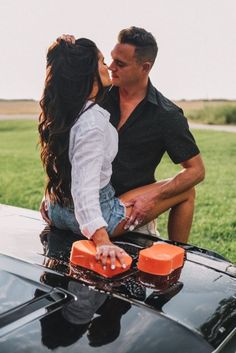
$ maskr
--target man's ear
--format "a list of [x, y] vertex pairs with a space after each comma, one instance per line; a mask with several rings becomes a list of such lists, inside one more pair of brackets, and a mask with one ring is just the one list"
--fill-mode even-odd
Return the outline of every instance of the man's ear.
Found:
[[152, 63], [150, 62], [145, 62], [141, 65], [143, 66], [143, 70], [145, 73], [149, 73], [150, 69], [151, 71]]

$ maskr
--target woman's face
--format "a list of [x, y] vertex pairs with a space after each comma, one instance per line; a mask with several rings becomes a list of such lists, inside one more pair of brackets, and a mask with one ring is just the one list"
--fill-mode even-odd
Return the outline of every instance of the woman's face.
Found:
[[100, 51], [98, 57], [99, 57], [98, 64], [98, 69], [101, 81], [104, 87], [110, 86], [111, 84], [111, 80], [110, 78], [108, 69], [106, 63], [104, 61], [104, 57]]

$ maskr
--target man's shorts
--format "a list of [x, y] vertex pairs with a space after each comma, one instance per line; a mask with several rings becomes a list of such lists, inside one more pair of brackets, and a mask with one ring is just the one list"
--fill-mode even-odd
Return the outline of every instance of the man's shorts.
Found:
[[160, 238], [160, 234], [157, 229], [157, 224], [156, 220], [153, 220], [151, 221], [145, 225], [141, 227], [134, 229], [133, 231], [137, 233], [137, 232], [140, 233], [155, 236]]

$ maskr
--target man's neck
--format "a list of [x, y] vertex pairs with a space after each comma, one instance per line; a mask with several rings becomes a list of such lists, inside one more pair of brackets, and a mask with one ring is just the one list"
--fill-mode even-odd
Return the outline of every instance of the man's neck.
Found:
[[119, 91], [120, 99], [124, 101], [131, 101], [136, 100], [140, 101], [143, 100], [146, 95], [148, 86], [148, 79], [132, 86], [124, 87], [119, 87]]

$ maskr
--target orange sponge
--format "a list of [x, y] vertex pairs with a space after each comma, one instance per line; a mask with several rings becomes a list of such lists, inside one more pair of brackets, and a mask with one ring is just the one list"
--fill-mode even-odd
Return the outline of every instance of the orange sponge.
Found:
[[161, 244], [156, 244], [146, 249], [140, 251], [139, 254], [138, 262], [137, 266], [139, 270], [148, 273], [156, 275], [160, 275], [164, 276], [168, 275], [173, 271], [183, 266], [184, 258], [184, 249], [180, 248], [180, 247], [165, 243], [159, 243]]
[[106, 268], [104, 271], [102, 264], [96, 260], [95, 256], [96, 254], [96, 248], [94, 242], [89, 240], [82, 240], [73, 242], [70, 256], [70, 260], [72, 264], [80, 266], [86, 268], [95, 272], [103, 276], [108, 278], [117, 275], [126, 271], [130, 268], [132, 262], [132, 258], [128, 255], [123, 257], [126, 265], [125, 270], [121, 265], [117, 258], [115, 264], [116, 268], [112, 271], [111, 267], [110, 259], [108, 257]]

